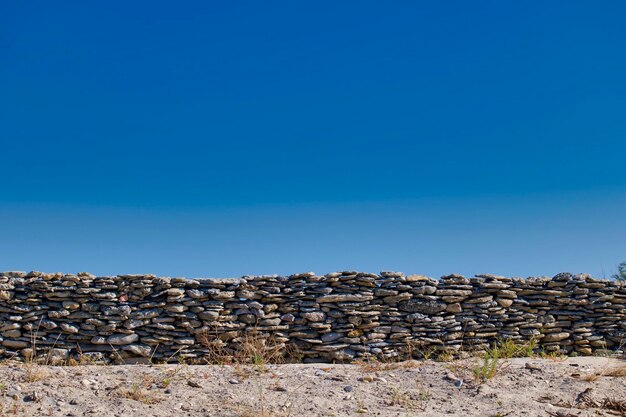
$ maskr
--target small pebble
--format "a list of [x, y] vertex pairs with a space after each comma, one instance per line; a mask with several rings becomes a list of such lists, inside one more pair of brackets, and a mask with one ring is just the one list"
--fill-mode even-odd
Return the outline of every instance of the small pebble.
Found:
[[40, 398], [37, 393], [31, 393], [33, 394], [26, 395], [23, 399], [24, 402], [36, 402], [40, 400]]
[[193, 380], [189, 380], [187, 383], [188, 386], [195, 388], [202, 388], [202, 387], [198, 382]]
[[542, 369], [540, 365], [536, 363], [531, 362], [527, 362], [525, 365], [525, 368], [528, 369], [532, 371], [542, 371]]
[[16, 399], [18, 399], [20, 395], [20, 392], [16, 390], [10, 390], [12, 391], [8, 391], [6, 395], [11, 398]]

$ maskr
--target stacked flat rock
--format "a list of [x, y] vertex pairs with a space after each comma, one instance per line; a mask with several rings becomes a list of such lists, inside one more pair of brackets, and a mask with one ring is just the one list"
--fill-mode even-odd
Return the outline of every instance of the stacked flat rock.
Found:
[[540, 349], [587, 355], [603, 349], [618, 350], [626, 346], [626, 284], [595, 279], [585, 274], [561, 273], [552, 278], [510, 278], [482, 274], [471, 278], [453, 274], [437, 280], [427, 277], [386, 271], [376, 274], [353, 271], [342, 271], [319, 276], [311, 272], [287, 276], [245, 276], [240, 279], [190, 279], [135, 275], [100, 277], [87, 273], [71, 274], [31, 272], [0, 272], [0, 359], [26, 359], [36, 355], [60, 363], [71, 358], [119, 362], [149, 358], [156, 361], [209, 360], [218, 352], [223, 355], [236, 355], [254, 338], [273, 350], [295, 352], [303, 361], [349, 361], [370, 357], [420, 356], [427, 351], [481, 350], [499, 340], [537, 341]]

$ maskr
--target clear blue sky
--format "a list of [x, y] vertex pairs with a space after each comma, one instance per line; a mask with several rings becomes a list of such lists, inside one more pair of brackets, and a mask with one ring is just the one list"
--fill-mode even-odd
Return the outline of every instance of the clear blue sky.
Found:
[[626, 5], [623, 1], [501, 2], [497, 1], [401, 2], [173, 2], [154, 1], [96, 2], [6, 1], [0, 8], [0, 270], [90, 271], [101, 274], [148, 272], [165, 275], [210, 276], [358, 269], [376, 272], [386, 268], [438, 276], [446, 272], [539, 275], [567, 271], [609, 275], [626, 256]]

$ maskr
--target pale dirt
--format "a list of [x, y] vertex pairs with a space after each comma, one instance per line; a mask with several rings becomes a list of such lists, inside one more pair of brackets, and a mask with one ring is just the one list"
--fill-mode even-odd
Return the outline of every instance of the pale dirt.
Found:
[[[250, 367], [165, 365], [82, 366], [53, 367], [4, 364], [0, 368], [0, 415], [39, 416], [257, 416], [481, 416], [611, 416], [620, 414], [593, 405], [607, 397], [626, 401], [626, 377], [599, 376], [593, 381], [585, 381], [582, 377], [626, 365], [624, 360], [595, 357], [577, 357], [558, 361], [547, 359], [512, 359], [505, 361], [494, 378], [482, 384], [472, 381], [471, 372], [478, 359], [447, 362], [414, 362], [397, 364], [387, 369], [374, 369], [360, 365], [297, 364], [268, 366], [256, 370]], [[455, 386], [450, 374], [465, 379], [460, 387]], [[532, 370], [525, 367], [528, 362], [540, 370]], [[578, 396], [590, 388], [587, 395]]]

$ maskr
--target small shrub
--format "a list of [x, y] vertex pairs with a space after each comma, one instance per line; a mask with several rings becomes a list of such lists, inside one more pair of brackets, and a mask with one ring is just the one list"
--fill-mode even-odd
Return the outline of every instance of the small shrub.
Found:
[[416, 343], [410, 343], [406, 346], [408, 346], [410, 357], [417, 357], [426, 360], [430, 360], [437, 351], [435, 347], [430, 346], [426, 346]]
[[299, 357], [300, 353], [296, 346], [292, 344], [286, 344], [275, 340], [274, 338], [263, 335], [255, 329], [244, 333], [232, 341], [230, 346], [219, 338], [219, 333], [212, 335], [206, 329], [195, 336], [199, 342], [204, 348], [204, 361], [206, 364], [227, 365], [252, 365], [262, 370], [267, 364], [283, 364]]
[[491, 349], [487, 349], [487, 353], [491, 356], [503, 359], [527, 357], [532, 357], [535, 353], [538, 343], [538, 338], [533, 338], [525, 343], [519, 343], [512, 339], [499, 339]]
[[626, 282], [626, 261], [621, 263], [616, 267], [618, 268], [617, 273], [613, 274], [612, 277], [614, 280], [622, 282]]
[[580, 379], [588, 382], [592, 382], [597, 380], [600, 376], [613, 377], [617, 378], [626, 377], [626, 365], [620, 365], [611, 368], [607, 368], [599, 372], [592, 373], [581, 376]]
[[439, 362], [450, 362], [454, 360], [454, 355], [453, 351], [445, 350], [440, 352], [437, 356], [436, 360]]
[[604, 376], [613, 377], [626, 377], [626, 365], [619, 365], [619, 366], [612, 368], [606, 370], [602, 372], [603, 377]]
[[500, 360], [498, 356], [492, 353], [486, 352], [483, 356], [482, 360], [477, 364], [473, 370], [474, 378], [477, 382], [482, 383], [493, 378], [497, 373], [500, 367], [498, 360]]

